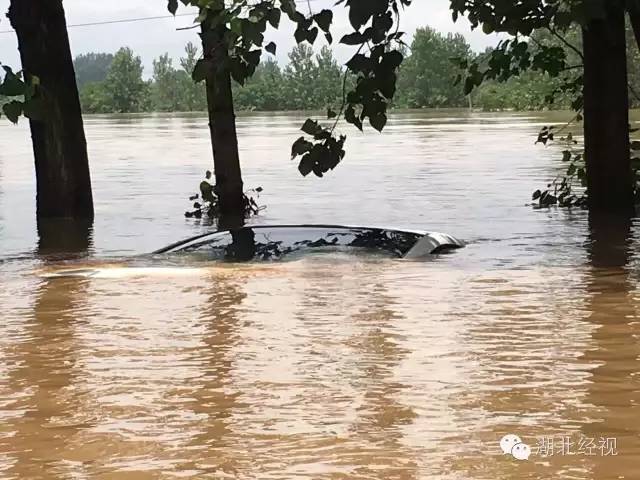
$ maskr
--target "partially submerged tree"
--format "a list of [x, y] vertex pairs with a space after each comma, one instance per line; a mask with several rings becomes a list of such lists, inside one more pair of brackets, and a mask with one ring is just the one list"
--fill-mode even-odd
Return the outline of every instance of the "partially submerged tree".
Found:
[[629, 131], [629, 104], [627, 70], [624, 1], [608, 0], [602, 6], [603, 10], [586, 21], [582, 29], [583, 36], [584, 64], [584, 138], [589, 207], [593, 210], [629, 210], [633, 207], [634, 189], [631, 165]]
[[75, 75], [71, 55], [62, 0], [12, 0], [8, 14], [12, 27], [16, 30], [25, 81], [32, 89], [25, 102], [16, 101], [11, 104], [10, 113], [15, 121], [22, 112], [29, 117], [35, 161], [37, 188], [37, 219], [54, 218], [72, 218], [93, 219], [94, 212], [87, 150]]
[[204, 17], [201, 23], [201, 34], [204, 59], [194, 68], [194, 78], [197, 82], [201, 74], [206, 81], [206, 89], [210, 131], [214, 160], [215, 178], [216, 176], [215, 192], [219, 200], [220, 222], [223, 226], [232, 226], [244, 223], [244, 194], [239, 155], [231, 79], [230, 47], [229, 30], [224, 21], [225, 9], [220, 7]]
[[[564, 2], [553, 0], [534, 0], [523, 2], [496, 0], [478, 2], [474, 0], [450, 0], [454, 20], [460, 15], [466, 15], [474, 28], [480, 25], [485, 33], [501, 32], [510, 34], [513, 38], [501, 42], [483, 66], [479, 62], [463, 63], [468, 68], [464, 89], [469, 92], [486, 80], [505, 81], [529, 69], [541, 71], [555, 77], [564, 76], [559, 93], [575, 95], [573, 106], [584, 121], [586, 170], [582, 176], [587, 189], [588, 207], [593, 211], [629, 211], [633, 209], [635, 184], [629, 148], [628, 83], [625, 32], [625, 12], [637, 13], [639, 4], [638, 0], [572, 0]], [[567, 35], [575, 26], [581, 30], [583, 49], [567, 39]], [[561, 45], [549, 45], [536, 39], [538, 32], [544, 32], [560, 41]], [[554, 137], [547, 129], [540, 135], [543, 142]], [[559, 203], [570, 204], [564, 196]], [[561, 195], [570, 195], [570, 190], [565, 189]]]
[[[296, 25], [295, 38], [298, 43], [306, 42], [313, 44], [321, 31], [330, 44], [333, 40], [330, 30], [333, 20], [333, 11], [326, 9], [306, 15], [298, 11], [294, 0], [265, 0], [253, 4], [246, 0], [180, 0], [183, 4], [198, 7], [204, 54], [194, 68], [193, 77], [196, 82], [206, 79], [215, 167], [216, 185], [223, 212], [237, 217], [242, 211], [242, 180], [237, 145], [230, 78], [242, 84], [253, 75], [260, 61], [263, 49], [275, 55], [277, 45], [265, 42], [265, 33], [268, 25], [278, 29], [283, 13]], [[387, 123], [387, 108], [396, 91], [396, 73], [404, 57], [399, 49], [403, 35], [398, 26], [401, 8], [410, 4], [412, 0], [342, 0], [337, 4], [345, 4], [353, 31], [342, 38], [339, 43], [354, 47], [357, 51], [347, 64], [348, 72], [354, 75], [353, 87], [347, 91], [346, 73], [343, 81], [344, 91], [340, 104], [328, 109], [327, 116], [333, 123], [326, 127], [310, 119], [305, 122], [301, 130], [312, 138], [301, 137], [292, 146], [292, 158], [300, 157], [299, 170], [305, 176], [312, 172], [320, 177], [337, 166], [345, 155], [344, 144], [347, 137], [333, 135], [341, 117], [361, 130], [366, 119], [375, 129], [381, 131]], [[168, 0], [169, 10], [175, 14], [179, 0]]]

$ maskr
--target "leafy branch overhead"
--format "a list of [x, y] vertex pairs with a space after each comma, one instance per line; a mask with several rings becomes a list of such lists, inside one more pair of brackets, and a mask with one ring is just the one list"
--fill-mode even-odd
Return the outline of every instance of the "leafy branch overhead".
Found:
[[[343, 5], [348, 11], [349, 21], [353, 31], [342, 37], [340, 43], [354, 48], [355, 53], [346, 64], [343, 81], [343, 96], [341, 105], [327, 105], [327, 118], [333, 122], [328, 129], [308, 119], [301, 130], [310, 138], [301, 137], [293, 146], [292, 157], [301, 156], [299, 170], [304, 176], [312, 172], [320, 177], [337, 166], [344, 157], [345, 135], [335, 135], [336, 127], [342, 118], [362, 131], [366, 121], [379, 132], [387, 125], [387, 109], [396, 92], [397, 72], [404, 58], [401, 52], [403, 33], [399, 31], [400, 11], [413, 0], [339, 0], [336, 5]], [[212, 32], [224, 26], [223, 48], [228, 50], [228, 64], [220, 65], [215, 56], [206, 51], [195, 67], [192, 78], [197, 82], [212, 78], [217, 68], [228, 68], [234, 80], [242, 85], [254, 73], [264, 50], [274, 55], [277, 48], [274, 42], [267, 42], [264, 37], [268, 27], [278, 29], [283, 14], [296, 25], [294, 36], [298, 43], [307, 42], [313, 45], [321, 33], [329, 44], [334, 41], [331, 31], [334, 15], [330, 9], [305, 13], [298, 11], [295, 0], [266, 0], [253, 4], [246, 0], [236, 0], [226, 3], [222, 0], [180, 0], [186, 6], [198, 7], [200, 14], [196, 21], [202, 26], [203, 41], [207, 35], [217, 38]], [[168, 5], [170, 13], [175, 14], [179, 6], [178, 0], [169, 0]], [[347, 82], [349, 76], [353, 76], [353, 82]], [[221, 46], [219, 40], [215, 48]]]
[[304, 177], [313, 172], [316, 176], [321, 177], [329, 170], [333, 170], [344, 157], [345, 153], [344, 146], [346, 137], [342, 136], [335, 138], [331, 131], [321, 126], [318, 122], [308, 119], [302, 127], [302, 131], [306, 134], [312, 137], [313, 141], [309, 141], [303, 136], [298, 139], [292, 146], [292, 160], [301, 155], [301, 160], [299, 164], [299, 171]]
[[[553, 105], [557, 96], [570, 98], [576, 117], [568, 125], [586, 116], [595, 129], [585, 129], [585, 145], [583, 150], [570, 134], [560, 139], [568, 144], [561, 159], [566, 166], [565, 172], [547, 185], [547, 190], [534, 192], [533, 199], [540, 206], [558, 205], [565, 207], [595, 205], [599, 208], [627, 208], [633, 196], [636, 203], [640, 197], [640, 165], [634, 149], [638, 142], [631, 142], [631, 154], [625, 151], [632, 130], [614, 127], [607, 131], [607, 125], [627, 124], [629, 102], [624, 88], [618, 88], [625, 81], [629, 91], [637, 97], [623, 68], [626, 61], [624, 41], [619, 40], [625, 35], [625, 16], [628, 12], [636, 43], [640, 46], [640, 0], [634, 0], [495, 0], [449, 0], [454, 22], [461, 14], [467, 17], [473, 28], [481, 27], [486, 34], [496, 32], [511, 35], [510, 39], [502, 41], [496, 49], [472, 61], [464, 59], [458, 63], [465, 70], [464, 85], [467, 94], [487, 80], [505, 82], [527, 71], [538, 71], [554, 79], [558, 87], [544, 99], [547, 105]], [[546, 126], [538, 135], [538, 142], [547, 145], [560, 132]], [[607, 169], [613, 171], [619, 166], [619, 177], [611, 176], [607, 181], [598, 173], [602, 171], [601, 162], [606, 163]], [[612, 58], [603, 58], [596, 45], [610, 52]], [[608, 108], [598, 108], [600, 98], [607, 98]], [[617, 96], [605, 97], [605, 91], [623, 93]], [[598, 26], [606, 26], [607, 34], [599, 32]], [[602, 91], [585, 96], [584, 91]], [[607, 86], [607, 81], [617, 82], [614, 87]], [[606, 149], [598, 148], [601, 143], [608, 144]], [[617, 152], [613, 146], [623, 146]], [[617, 117], [614, 122], [607, 115]], [[608, 140], [603, 142], [599, 135]], [[629, 180], [629, 186], [622, 185]]]
[[[509, 34], [512, 38], [501, 41], [495, 49], [470, 61], [466, 59], [459, 60], [459, 66], [467, 73], [458, 77], [457, 82], [464, 81], [464, 93], [469, 94], [486, 81], [506, 82], [528, 71], [538, 71], [557, 81], [557, 86], [544, 100], [547, 105], [553, 105], [557, 97], [569, 98], [578, 121], [582, 119], [584, 77], [581, 27], [594, 19], [604, 19], [606, 15], [606, 3], [620, 0], [563, 1], [549, 0], [529, 0], [518, 2], [507, 0], [494, 0], [479, 2], [472, 0], [449, 0], [454, 20], [465, 14], [474, 29], [480, 27], [487, 34], [496, 32]], [[563, 162], [567, 165], [565, 173], [549, 183], [545, 191], [537, 190], [532, 197], [541, 206], [557, 205], [566, 207], [586, 205], [586, 169], [583, 151], [575, 151], [575, 141], [570, 134], [563, 139], [569, 145], [563, 153]], [[554, 142], [554, 127], [545, 127], [539, 134], [538, 143]]]
[[[467, 95], [486, 80], [494, 80], [504, 82], [526, 71], [532, 70], [544, 73], [554, 78], [562, 76], [562, 84], [557, 93], [569, 94], [574, 97], [572, 107], [578, 111], [582, 106], [581, 94], [583, 81], [581, 71], [583, 55], [575, 38], [576, 25], [584, 24], [594, 18], [603, 18], [605, 14], [605, 2], [613, 0], [593, 0], [589, 2], [534, 0], [515, 2], [511, 0], [493, 0], [480, 3], [474, 0], [449, 0], [454, 22], [459, 16], [466, 15], [473, 29], [480, 27], [487, 34], [496, 32], [510, 34], [513, 38], [500, 42], [498, 46], [488, 54], [470, 62], [465, 59], [460, 62], [460, 66], [468, 71], [464, 82], [464, 90]], [[547, 103], [553, 103], [553, 95], [547, 99]]]

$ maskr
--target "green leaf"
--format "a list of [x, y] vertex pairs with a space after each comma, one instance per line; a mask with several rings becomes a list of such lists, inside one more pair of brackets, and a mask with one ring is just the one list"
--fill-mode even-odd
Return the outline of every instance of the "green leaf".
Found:
[[349, 105], [345, 111], [345, 120], [349, 123], [355, 125], [361, 132], [363, 129], [363, 125], [361, 120], [356, 116], [355, 111], [353, 105]]
[[317, 135], [323, 130], [321, 126], [317, 122], [310, 119], [307, 119], [303, 125], [301, 129], [306, 134], [314, 136]]
[[229, 66], [231, 75], [234, 80], [241, 85], [244, 85], [245, 81], [251, 74], [250, 69], [246, 62], [241, 59], [237, 57], [230, 58]]
[[281, 0], [281, 7], [280, 7], [282, 12], [289, 16], [289, 18], [293, 21], [295, 21], [296, 13], [297, 13], [296, 9], [295, 2], [294, 0]]
[[472, 92], [476, 85], [472, 77], [467, 77], [465, 81], [464, 88], [464, 95], [468, 95]]
[[[358, 30], [369, 21], [374, 12], [372, 7], [376, 7], [376, 3], [380, 4], [381, 0], [367, 0], [365, 1], [360, 0], [350, 2], [349, 19], [351, 24], [355, 30]], [[386, 7], [387, 4], [387, 0], [382, 0], [384, 3]]]
[[243, 32], [242, 19], [241, 19], [237, 17], [233, 17], [229, 23], [229, 27], [231, 31], [238, 35], [242, 35]]
[[249, 65], [255, 68], [258, 64], [259, 64], [262, 52], [261, 50], [254, 50], [247, 52], [244, 54], [244, 58]]
[[197, 62], [194, 68], [192, 75], [194, 82], [198, 83], [210, 77], [213, 73], [213, 66], [211, 62], [205, 59], [201, 59], [197, 61]]
[[178, 7], [178, 0], [168, 0], [168, 9], [171, 14], [174, 15], [176, 14]]
[[292, 146], [292, 152], [291, 157], [293, 159], [299, 155], [302, 155], [308, 152], [312, 149], [313, 145], [311, 142], [307, 141], [304, 137], [300, 137]]
[[393, 25], [393, 17], [390, 11], [384, 14], [375, 16], [372, 23], [372, 31], [371, 36], [374, 43], [379, 43], [383, 42], [386, 38], [388, 32], [392, 29]]
[[374, 63], [371, 58], [367, 57], [362, 54], [356, 54], [345, 64], [352, 72], [357, 73], [359, 72], [366, 73], [370, 72], [373, 69]]
[[340, 43], [347, 45], [355, 46], [356, 45], [360, 45], [366, 41], [366, 38], [359, 32], [355, 32], [350, 34], [344, 35], [340, 41]]
[[378, 114], [371, 117], [370, 118], [370, 123], [377, 131], [381, 132], [384, 128], [385, 127], [387, 122], [387, 118], [386, 114], [382, 113], [378, 113]]
[[314, 20], [323, 32], [328, 33], [333, 20], [333, 11], [325, 9], [313, 16]]
[[27, 86], [24, 81], [20, 78], [19, 74], [14, 73], [8, 66], [4, 66], [5, 74], [4, 80], [0, 86], [0, 95], [9, 96], [20, 96], [25, 94], [27, 90]]
[[336, 118], [338, 114], [333, 110], [330, 107], [327, 111], [327, 117], [328, 119], [332, 119]]
[[313, 171], [315, 164], [314, 160], [310, 154], [311, 153], [307, 153], [301, 160], [299, 164], [298, 168], [301, 174], [306, 177]]
[[273, 55], [277, 54], [276, 53], [277, 47], [275, 43], [274, 42], [270, 42], [264, 47], [267, 52]]
[[307, 32], [307, 38], [306, 36], [307, 41], [311, 44], [314, 44], [319, 32], [318, 28], [314, 27]]
[[404, 57], [401, 52], [397, 51], [398, 50], [394, 50], [384, 54], [383, 59], [381, 64], [383, 69], [387, 69], [392, 71], [399, 67], [403, 63]]
[[242, 35], [245, 42], [248, 41], [254, 45], [259, 46], [263, 44], [264, 38], [262, 25], [254, 23], [246, 19], [242, 19], [241, 26], [242, 24]]
[[23, 106], [22, 102], [16, 101], [15, 100], [5, 104], [2, 108], [4, 113], [7, 117], [12, 123], [17, 123], [20, 116], [23, 110]]
[[269, 12], [268, 16], [268, 20], [272, 27], [276, 29], [279, 27], [281, 18], [281, 12], [280, 10], [276, 8], [272, 8]]

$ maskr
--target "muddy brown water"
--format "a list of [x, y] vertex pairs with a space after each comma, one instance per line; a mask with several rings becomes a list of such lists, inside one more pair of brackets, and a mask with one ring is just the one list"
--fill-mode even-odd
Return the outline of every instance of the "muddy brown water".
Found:
[[[378, 255], [314, 254], [279, 263], [225, 265], [180, 259], [157, 261], [143, 255], [174, 241], [204, 232], [210, 227], [182, 218], [188, 199], [209, 164], [210, 149], [205, 118], [199, 115], [87, 117], [97, 218], [82, 258], [65, 262], [53, 256], [35, 228], [33, 169], [27, 126], [0, 126], [0, 478], [7, 479], [258, 479], [636, 479], [640, 474], [640, 363], [637, 222], [591, 220], [582, 212], [534, 211], [527, 204], [530, 194], [559, 172], [559, 148], [533, 145], [539, 127], [568, 119], [566, 114], [487, 114], [445, 111], [395, 114], [385, 135], [350, 133], [347, 158], [324, 179], [300, 178], [288, 152], [304, 117], [283, 114], [240, 116], [239, 131], [246, 186], [264, 186], [261, 202], [269, 206], [257, 223], [339, 223], [407, 227], [448, 232], [470, 242], [466, 249], [425, 262], [404, 262]], [[519, 461], [501, 452], [499, 440], [512, 432], [533, 448], [529, 461]], [[95, 277], [56, 278], [49, 275], [68, 268], [103, 268]]]

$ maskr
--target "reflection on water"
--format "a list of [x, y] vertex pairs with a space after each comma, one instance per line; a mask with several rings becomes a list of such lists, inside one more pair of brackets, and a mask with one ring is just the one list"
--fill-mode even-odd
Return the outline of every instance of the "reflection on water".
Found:
[[[397, 116], [387, 137], [350, 138], [350, 153], [340, 171], [318, 183], [300, 179], [285, 158], [300, 119], [280, 115], [245, 117], [239, 121], [249, 185], [264, 185], [269, 209], [265, 221], [327, 221], [404, 226], [447, 231], [470, 241], [467, 248], [423, 264], [380, 257], [339, 253], [313, 254], [285, 263], [164, 265], [138, 258], [130, 264], [121, 257], [147, 252], [205, 229], [183, 220], [178, 199], [188, 195], [202, 173], [190, 157], [209, 158], [205, 120], [196, 116], [87, 119], [98, 195], [95, 229], [64, 230], [68, 255], [58, 259], [47, 254], [59, 237], [55, 228], [38, 243], [36, 225], [31, 223], [28, 148], [13, 141], [13, 157], [0, 156], [0, 313], [0, 479], [126, 478], [405, 479], [602, 479], [635, 478], [640, 459], [638, 297], [637, 220], [589, 218], [582, 212], [532, 211], [523, 199], [557, 168], [555, 151], [533, 147], [533, 133], [553, 117], [423, 114]], [[542, 437], [616, 438], [618, 456], [581, 454], [544, 456], [534, 452]], [[498, 441], [506, 433], [516, 433], [535, 448], [531, 459], [523, 463], [501, 454]], [[104, 266], [97, 276], [58, 277], [55, 272]], [[0, 137], [16, 134], [3, 126]], [[393, 158], [394, 169], [382, 168]]]
[[[47, 281], [38, 285], [33, 293], [34, 301], [31, 313], [24, 316], [18, 328], [9, 328], [10, 342], [3, 342], [3, 367], [2, 397], [0, 451], [5, 461], [0, 463], [5, 475], [10, 478], [68, 478], [71, 472], [65, 469], [73, 462], [68, 456], [70, 443], [81, 430], [89, 426], [84, 417], [90, 413], [83, 401], [83, 383], [79, 377], [78, 355], [83, 348], [77, 336], [78, 324], [84, 321], [82, 317], [86, 307], [84, 299], [87, 285], [83, 280], [65, 279], [55, 285]], [[10, 384], [10, 391], [4, 390]], [[67, 456], [66, 462], [60, 461]]]
[[[606, 437], [615, 438], [625, 451], [631, 448], [640, 452], [640, 438], [638, 434], [637, 420], [639, 416], [640, 388], [639, 369], [640, 347], [637, 317], [638, 298], [633, 277], [632, 250], [634, 237], [631, 219], [592, 216], [589, 223], [590, 232], [588, 249], [590, 261], [593, 267], [587, 282], [587, 308], [590, 313], [587, 320], [597, 327], [592, 336], [592, 347], [584, 352], [583, 360], [593, 365], [590, 387], [586, 399], [599, 410], [599, 422], [585, 422], [581, 429], [586, 437], [597, 437], [604, 431]], [[590, 462], [592, 478], [607, 478], [619, 470], [632, 472], [639, 465], [636, 458], [622, 454], [616, 457], [605, 457], [604, 461]]]

